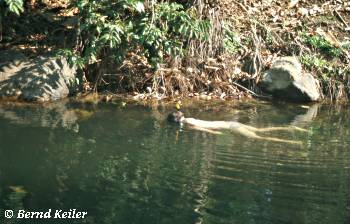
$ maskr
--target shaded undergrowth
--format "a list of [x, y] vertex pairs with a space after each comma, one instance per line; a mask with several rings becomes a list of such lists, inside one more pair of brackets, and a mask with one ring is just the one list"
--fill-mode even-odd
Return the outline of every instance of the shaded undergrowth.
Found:
[[[307, 2], [301, 2], [291, 6], [289, 1], [273, 1], [266, 3], [259, 1], [243, 1], [229, 0], [206, 3], [200, 1], [172, 2], [126, 0], [113, 3], [109, 1], [80, 1], [66, 1], [68, 4], [51, 7], [37, 1], [36, 9], [26, 8], [20, 17], [5, 15], [3, 24], [10, 20], [16, 21], [10, 26], [3, 28], [3, 48], [23, 45], [27, 49], [48, 49], [57, 50], [80, 68], [84, 76], [86, 91], [99, 90], [107, 90], [114, 93], [128, 93], [140, 98], [172, 98], [193, 96], [218, 97], [222, 98], [260, 95], [259, 83], [261, 72], [268, 68], [277, 56], [297, 56], [303, 64], [305, 72], [309, 72], [320, 80], [324, 96], [332, 101], [347, 100], [349, 93], [350, 67], [349, 40], [347, 36], [346, 25], [350, 20], [347, 11], [349, 7], [348, 3], [331, 1], [327, 4]], [[46, 24], [40, 31], [30, 27], [21, 25], [23, 21], [30, 22], [35, 21], [39, 24]]]

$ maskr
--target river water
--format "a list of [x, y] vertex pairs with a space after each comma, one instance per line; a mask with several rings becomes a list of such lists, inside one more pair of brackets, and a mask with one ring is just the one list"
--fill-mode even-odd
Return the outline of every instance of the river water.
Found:
[[[260, 134], [266, 136], [301, 141], [302, 145], [297, 145], [250, 139], [237, 133], [226, 132], [222, 135], [215, 135], [172, 124], [166, 123], [166, 115], [171, 111], [171, 107], [159, 105], [147, 106], [117, 102], [110, 104], [82, 104], [70, 102], [63, 102], [40, 106], [19, 106], [8, 104], [0, 104], [0, 223], [100, 223], [113, 224], [136, 223], [187, 224], [204, 223], [208, 224], [225, 223], [305, 223], [350, 224], [350, 106], [302, 105], [248, 101], [227, 103], [215, 102], [208, 105], [200, 102], [189, 104], [183, 108], [186, 115], [207, 120], [233, 120], [257, 127], [287, 126], [292, 125], [308, 129], [309, 133], [294, 131], [280, 131]], [[13, 210], [14, 217], [18, 217], [18, 210], [52, 212], [50, 219], [39, 218], [29, 219], [5, 218], [6, 210]], [[83, 219], [64, 219], [60, 217], [53, 218], [55, 210], [64, 212], [71, 209], [88, 213]]]

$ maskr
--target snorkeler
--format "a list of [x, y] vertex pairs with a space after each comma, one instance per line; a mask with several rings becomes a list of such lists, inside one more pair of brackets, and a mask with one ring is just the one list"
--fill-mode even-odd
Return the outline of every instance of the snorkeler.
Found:
[[258, 132], [281, 131], [279, 130], [290, 131], [295, 130], [297, 131], [308, 132], [307, 130], [293, 126], [289, 127], [275, 127], [261, 128], [257, 128], [233, 121], [209, 121], [201, 120], [193, 118], [185, 118], [184, 114], [180, 111], [176, 111], [168, 115], [168, 121], [177, 123], [182, 124], [187, 124], [192, 128], [198, 130], [203, 131], [214, 134], [222, 134], [222, 132], [216, 130], [228, 129], [228, 130], [234, 131], [247, 137], [258, 139], [271, 141], [288, 143], [295, 144], [301, 144], [301, 142], [270, 137], [265, 137], [259, 136], [255, 133]]

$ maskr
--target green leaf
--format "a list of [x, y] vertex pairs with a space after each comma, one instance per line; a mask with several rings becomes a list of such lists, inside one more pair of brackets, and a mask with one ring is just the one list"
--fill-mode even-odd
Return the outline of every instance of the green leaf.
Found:
[[137, 2], [135, 5], [136, 12], [137, 11], [140, 13], [144, 12], [145, 10], [144, 4], [141, 2]]
[[23, 0], [5, 0], [6, 5], [7, 4], [10, 11], [18, 15], [20, 15], [20, 13], [24, 11], [23, 4]]

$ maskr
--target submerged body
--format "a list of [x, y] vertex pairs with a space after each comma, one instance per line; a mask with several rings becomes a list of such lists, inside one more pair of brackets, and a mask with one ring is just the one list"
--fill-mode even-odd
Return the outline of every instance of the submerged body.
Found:
[[299, 141], [288, 140], [270, 137], [265, 137], [257, 135], [256, 132], [282, 131], [298, 131], [307, 132], [307, 130], [293, 126], [289, 127], [275, 127], [261, 128], [257, 128], [237, 122], [233, 121], [209, 121], [192, 118], [185, 118], [182, 112], [178, 111], [173, 113], [168, 116], [168, 120], [171, 121], [182, 124], [187, 124], [192, 128], [198, 130], [203, 131], [214, 134], [221, 134], [223, 133], [216, 130], [224, 129], [236, 132], [245, 136], [252, 138], [258, 139], [278, 142], [282, 142], [294, 144], [301, 144], [301, 142]]
[[230, 121], [209, 121], [201, 120], [193, 118], [184, 118], [182, 122], [187, 124], [199, 127], [211, 129], [229, 129], [234, 130], [238, 128], [244, 127], [248, 127], [247, 126], [238, 122]]

